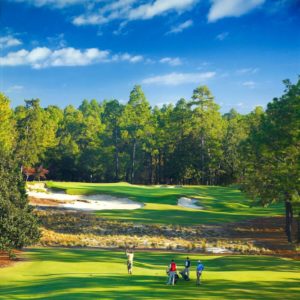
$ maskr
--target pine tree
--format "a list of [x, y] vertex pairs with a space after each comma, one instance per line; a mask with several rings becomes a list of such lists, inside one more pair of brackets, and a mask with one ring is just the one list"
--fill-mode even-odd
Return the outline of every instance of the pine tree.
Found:
[[9, 157], [3, 153], [1, 153], [0, 158], [0, 234], [0, 250], [9, 251], [9, 252], [13, 249], [18, 249], [32, 244], [39, 240], [40, 234], [35, 216], [33, 215], [28, 203], [27, 195], [26, 194], [24, 181], [18, 165]]
[[13, 112], [10, 107], [10, 101], [4, 94], [0, 93], [0, 150], [5, 151], [3, 152], [8, 152], [12, 151], [13, 148], [15, 143], [16, 135], [15, 126], [15, 122], [13, 118]]
[[285, 204], [286, 218], [286, 234], [289, 242], [292, 242], [292, 230], [293, 208], [294, 203], [299, 202], [300, 188], [300, 90], [300, 80], [294, 85], [285, 80], [286, 87], [285, 94], [279, 99], [275, 98], [268, 106], [266, 112], [262, 117], [259, 125], [252, 127], [248, 141], [247, 151], [245, 151], [245, 158], [247, 165], [244, 181], [244, 187], [249, 194], [257, 199], [261, 204], [266, 205], [276, 202], [281, 202]]

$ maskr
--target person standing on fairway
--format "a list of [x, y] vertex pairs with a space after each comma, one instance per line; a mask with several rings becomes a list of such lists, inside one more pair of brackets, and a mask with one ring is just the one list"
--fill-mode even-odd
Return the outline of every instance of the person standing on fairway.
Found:
[[172, 259], [171, 263], [169, 267], [169, 279], [167, 284], [172, 285], [176, 284], [175, 283], [175, 277], [177, 268], [176, 264], [173, 259]]
[[127, 266], [128, 274], [132, 275], [130, 274], [132, 274], [133, 264], [134, 254], [133, 250], [128, 251], [127, 249], [126, 252], [125, 251], [127, 258]]
[[196, 285], [200, 286], [198, 285], [200, 285], [201, 276], [204, 269], [204, 265], [202, 264], [200, 260], [199, 260], [197, 265], [196, 272], [196, 276], [197, 280], [196, 281]]
[[190, 280], [190, 269], [191, 263], [189, 257], [187, 257], [185, 261], [185, 266], [184, 273], [186, 274], [187, 278], [186, 280]]

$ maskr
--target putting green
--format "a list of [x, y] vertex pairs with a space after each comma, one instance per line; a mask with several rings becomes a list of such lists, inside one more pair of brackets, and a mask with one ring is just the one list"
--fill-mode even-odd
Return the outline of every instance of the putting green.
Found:
[[[42, 249], [31, 249], [26, 254], [26, 260], [8, 268], [1, 269], [0, 276], [0, 299], [112, 299], [133, 300], [164, 299], [264, 299], [299, 299], [300, 289], [300, 262], [282, 258], [261, 256], [215, 256], [189, 255], [192, 261], [192, 280], [188, 282], [180, 280], [176, 286], [169, 286], [165, 285], [166, 280], [165, 269], [171, 258], [174, 258], [178, 265], [182, 265], [186, 255], [156, 252], [136, 252], [135, 257], [134, 272], [132, 276], [126, 274], [125, 256], [123, 252], [95, 250], [56, 249], [44, 248]], [[194, 271], [196, 262], [200, 257], [205, 266], [202, 284], [199, 288], [195, 286], [195, 276]]]
[[[153, 186], [131, 185], [127, 183], [103, 184], [84, 183], [62, 182], [47, 182], [48, 186], [55, 188], [64, 190], [70, 194], [107, 194], [129, 198], [135, 201], [139, 201], [146, 204], [143, 208], [131, 211], [125, 210], [120, 210], [100, 211], [96, 213], [100, 216], [112, 219], [144, 223], [176, 224], [181, 225], [186, 225], [230, 222], [259, 217], [281, 215], [283, 212], [283, 206], [278, 204], [267, 208], [259, 206], [251, 207], [252, 201], [246, 198], [244, 194], [237, 189], [228, 187], [208, 186], [161, 187]], [[204, 210], [197, 210], [188, 208], [184, 208], [177, 205], [178, 199], [183, 196], [198, 199], [200, 205], [204, 206]]]

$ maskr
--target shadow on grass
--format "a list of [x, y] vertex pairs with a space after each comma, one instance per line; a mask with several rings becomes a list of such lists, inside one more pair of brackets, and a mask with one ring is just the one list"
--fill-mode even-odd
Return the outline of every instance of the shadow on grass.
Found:
[[16, 281], [10, 286], [5, 286], [0, 289], [0, 299], [88, 299], [109, 299], [113, 300], [122, 299], [138, 300], [157, 299], [174, 299], [178, 300], [187, 299], [279, 299], [283, 297], [286, 299], [296, 299], [299, 295], [299, 287], [300, 281], [291, 279], [285, 282], [271, 281], [256, 282], [250, 281], [244, 283], [228, 280], [204, 280], [200, 287], [196, 287], [194, 282], [185, 282], [181, 281], [174, 287], [165, 285], [165, 277], [136, 275], [132, 276], [116, 276], [91, 274], [87, 276], [80, 276], [80, 272], [77, 276], [58, 276], [54, 278], [39, 278], [28, 284], [28, 282]]
[[[255, 256], [232, 255], [228, 256], [211, 256], [204, 260], [205, 268], [210, 271], [216, 272], [233, 271], [263, 271], [286, 272], [299, 272], [300, 268], [300, 261], [291, 260], [277, 257], [261, 256]], [[40, 249], [30, 249], [28, 252], [30, 258], [34, 261], [48, 261], [70, 263], [90, 262], [99, 263], [117, 263], [125, 267], [126, 257], [123, 251], [92, 250], [86, 249], [42, 248]], [[179, 267], [183, 264], [187, 254], [183, 253], [157, 252], [149, 252], [135, 251], [134, 266], [149, 269], [153, 269], [154, 266], [158, 269], [163, 269], [170, 263], [171, 259], [175, 259]], [[191, 254], [192, 267], [196, 266], [196, 261], [200, 258], [202, 259], [203, 255], [199, 255]]]
[[[172, 299], [176, 300], [203, 299], [298, 299], [300, 288], [300, 277], [294, 273], [298, 273], [300, 268], [300, 262], [286, 259], [261, 256], [201, 256], [194, 254], [190, 255], [193, 270], [199, 257], [203, 260], [205, 267], [203, 278], [203, 284], [196, 288], [194, 280], [187, 282], [180, 280], [176, 286], [166, 286], [165, 266], [169, 263], [171, 259], [175, 259], [179, 267], [183, 265], [187, 253], [135, 252], [135, 269], [137, 273], [131, 276], [126, 274], [125, 257], [124, 252], [98, 250], [68, 249], [43, 249], [30, 249], [26, 254], [31, 261], [27, 268], [19, 270], [10, 280], [6, 281], [4, 272], [4, 281], [0, 282], [0, 299], [98, 299], [125, 300]], [[281, 276], [274, 276], [277, 280], [267, 277], [259, 281], [255, 281], [255, 274], [250, 271], [258, 271], [258, 274], [264, 274], [264, 271], [279, 272], [290, 272]], [[51, 266], [49, 273], [43, 266]], [[249, 279], [238, 278], [249, 274]], [[31, 268], [37, 268], [39, 272], [32, 272]], [[265, 276], [273, 277], [272, 272]], [[80, 263], [91, 263], [86, 265], [80, 265]]]

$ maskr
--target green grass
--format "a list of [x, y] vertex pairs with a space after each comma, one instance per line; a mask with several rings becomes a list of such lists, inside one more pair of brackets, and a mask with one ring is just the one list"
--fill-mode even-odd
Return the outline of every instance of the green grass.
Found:
[[[106, 184], [78, 183], [64, 182], [47, 182], [48, 186], [53, 188], [65, 190], [68, 194], [107, 194], [129, 198], [133, 200], [142, 202], [146, 204], [142, 209], [131, 211], [122, 211], [118, 210], [97, 212], [98, 215], [106, 218], [130, 221], [134, 222], [147, 223], [173, 224], [186, 225], [198, 224], [219, 223], [237, 221], [264, 216], [273, 216], [282, 214], [284, 208], [280, 205], [275, 205], [271, 207], [265, 208], [259, 206], [251, 207], [252, 201], [248, 199], [236, 188], [212, 186], [188, 186], [172, 188], [136, 185], [131, 185], [126, 183]], [[200, 205], [206, 207], [202, 211], [184, 208], [177, 206], [177, 199], [183, 196], [191, 197], [198, 199]]]
[[[186, 255], [156, 252], [136, 252], [135, 257], [134, 272], [132, 276], [127, 275], [125, 261], [125, 256], [123, 252], [96, 250], [55, 249], [32, 249], [27, 252], [25, 261], [8, 268], [1, 269], [0, 276], [0, 299], [72, 299], [120, 299], [125, 300], [172, 299], [176, 300], [187, 299], [299, 299], [300, 289], [300, 262], [282, 258], [261, 256], [208, 256], [189, 254], [192, 261], [191, 282], [180, 280], [176, 286], [165, 286], [166, 279], [165, 270], [170, 259], [174, 258], [178, 265], [182, 265]], [[195, 286], [195, 261], [201, 258], [205, 267], [202, 284], [199, 288]]]

